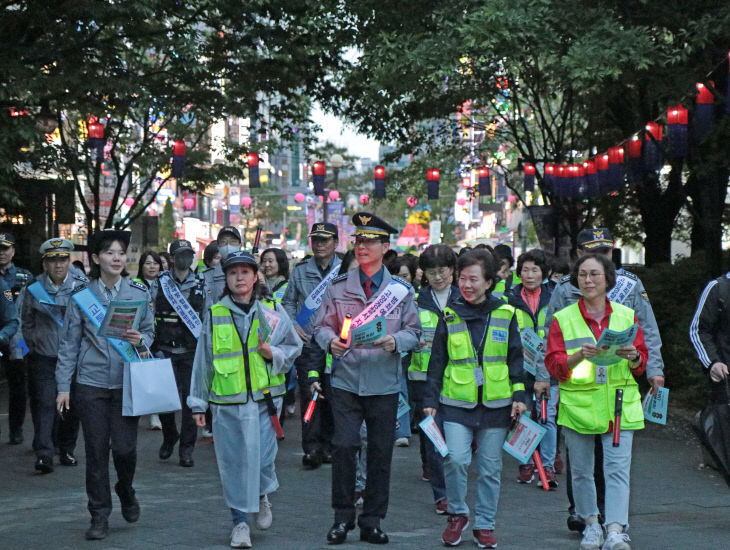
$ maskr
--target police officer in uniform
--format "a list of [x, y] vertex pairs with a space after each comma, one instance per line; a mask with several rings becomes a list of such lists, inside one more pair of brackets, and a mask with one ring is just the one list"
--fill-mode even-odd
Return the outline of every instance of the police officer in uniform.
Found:
[[[23, 443], [23, 424], [25, 416], [27, 395], [26, 388], [26, 365], [22, 343], [22, 330], [19, 329], [4, 351], [1, 360], [8, 382], [8, 401], [9, 444], [14, 445]], [[15, 254], [15, 236], [9, 233], [0, 233], [0, 280], [4, 285], [5, 289], [10, 291], [18, 312], [22, 309], [22, 297], [21, 292], [25, 286], [31, 282], [33, 278], [32, 274], [28, 270], [15, 266], [12, 261]]]
[[226, 258], [231, 252], [239, 251], [242, 245], [241, 234], [237, 228], [229, 225], [222, 228], [219, 232], [217, 238], [221, 260], [218, 264], [202, 272], [205, 282], [206, 296], [205, 309], [207, 309], [219, 301], [223, 294], [225, 287], [225, 275], [222, 268], [222, 260]]
[[9, 354], [10, 343], [17, 332], [20, 323], [17, 311], [12, 296], [12, 292], [5, 287], [4, 283], [0, 280], [0, 352], [4, 356]]
[[[301, 403], [306, 404], [312, 397], [309, 379], [314, 377], [318, 378], [317, 390], [325, 398], [320, 401], [310, 422], [302, 424], [303, 467], [313, 469], [318, 468], [324, 460], [330, 462], [331, 441], [333, 430], [332, 414], [328, 399], [329, 381], [325, 373], [326, 354], [311, 337], [313, 327], [314, 313], [303, 327], [296, 320], [302, 309], [308, 296], [318, 287], [325, 277], [338, 270], [341, 262], [335, 253], [338, 242], [338, 227], [332, 223], [316, 223], [312, 226], [310, 237], [313, 256], [295, 265], [287, 289], [282, 299], [282, 303], [303, 343], [302, 353], [294, 362], [300, 389]], [[305, 405], [301, 407], [302, 416], [306, 409]]]
[[[70, 273], [70, 254], [74, 247], [68, 239], [55, 238], [45, 241], [40, 248], [44, 272], [26, 289], [22, 309], [22, 324], [25, 330], [25, 341], [29, 348], [29, 383], [31, 411], [34, 427], [33, 449], [36, 455], [35, 469], [43, 473], [53, 472], [54, 439], [57, 439], [61, 465], [74, 466], [78, 463], [73, 455], [79, 430], [79, 422], [74, 406], [61, 416], [56, 415], [56, 384], [55, 375], [61, 331], [66, 308], [75, 288], [88, 282], [86, 277], [76, 272]], [[75, 385], [72, 380], [72, 394]]]
[[[386, 515], [389, 496], [390, 472], [401, 378], [404, 374], [401, 365], [401, 355], [417, 348], [421, 330], [413, 289], [407, 282], [391, 275], [383, 266], [383, 256], [389, 248], [389, 236], [397, 230], [374, 215], [363, 212], [353, 215], [353, 223], [356, 227], [354, 248], [359, 267], [335, 278], [326, 291], [317, 315], [313, 336], [319, 345], [334, 356], [331, 378], [331, 399], [335, 428], [333, 440], [332, 503], [334, 510], [334, 523], [327, 535], [328, 544], [341, 544], [346, 540], [347, 532], [355, 528], [355, 510], [354, 499], [357, 451], [360, 446], [360, 427], [364, 420], [367, 427], [367, 482], [362, 513], [359, 517], [360, 540], [376, 544], [388, 543], [388, 536], [380, 529], [380, 522]], [[370, 343], [354, 348], [341, 341], [341, 328], [347, 315], [355, 319], [370, 303], [384, 301], [379, 314], [385, 316], [387, 334]], [[395, 299], [387, 299], [389, 293]]]
[[[155, 339], [153, 352], [160, 352], [171, 360], [182, 402], [182, 415], [180, 431], [176, 428], [175, 413], [159, 414], [162, 425], [163, 442], [159, 450], [159, 458], [166, 461], [171, 455], [175, 445], [179, 439], [179, 464], [184, 467], [192, 467], [194, 463], [192, 455], [197, 435], [197, 428], [186, 400], [189, 394], [193, 362], [197, 343], [197, 339], [171, 304], [164, 291], [162, 279], [155, 303]], [[180, 238], [170, 244], [169, 251], [174, 262], [171, 271], [162, 274], [161, 278], [167, 278], [178, 288], [182, 296], [192, 308], [199, 319], [203, 311], [205, 300], [205, 289], [203, 279], [196, 276], [191, 267], [195, 256], [195, 252], [190, 242]]]
[[[645, 289], [640, 279], [634, 274], [620, 267], [616, 272], [616, 284], [609, 294], [609, 299], [633, 309], [644, 333], [644, 337], [649, 353], [646, 365], [646, 375], [654, 392], [657, 387], [664, 386], [664, 367], [661, 352], [661, 339], [655, 317]], [[605, 255], [611, 261], [614, 244], [613, 237], [607, 228], [582, 229], [577, 238], [578, 250], [578, 258], [589, 253]], [[546, 327], [551, 326], [553, 314], [578, 301], [581, 295], [580, 290], [570, 282], [570, 275], [566, 275], [557, 285], [553, 291], [548, 307], [545, 322]], [[599, 439], [597, 437], [595, 469], [599, 506], [602, 509], [604, 488], [602, 450]], [[568, 495], [570, 502], [568, 528], [574, 531], [583, 531], [584, 523], [574, 512], [574, 508], [570, 470], [568, 466]], [[543, 361], [537, 361], [536, 382], [549, 382], [550, 378]], [[536, 394], [542, 386], [538, 384], [535, 389]]]

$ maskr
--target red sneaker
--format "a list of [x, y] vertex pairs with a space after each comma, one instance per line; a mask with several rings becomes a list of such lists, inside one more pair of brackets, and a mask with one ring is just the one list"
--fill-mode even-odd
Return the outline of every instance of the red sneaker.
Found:
[[441, 515], [443, 515], [447, 513], [448, 502], [448, 498], [443, 498], [438, 501], [437, 501], [435, 509], [436, 514]]
[[493, 534], [493, 530], [483, 529], [473, 529], [473, 539], [479, 548], [497, 548], [497, 540]]
[[557, 474], [562, 474], [564, 469], [564, 462], [561, 455], [559, 451], [556, 454], [554, 462], [554, 467], [556, 475]]
[[530, 484], [534, 480], [535, 466], [531, 464], [519, 465], [519, 474], [517, 480], [518, 483], [525, 484]]
[[448, 516], [448, 521], [446, 529], [442, 532], [442, 541], [445, 546], [457, 546], [462, 541], [462, 533], [469, 527], [469, 520], [467, 516], [463, 515], [455, 515], [453, 514]]
[[[554, 469], [552, 467], [546, 466], [544, 469], [546, 478], [548, 482], [549, 488], [558, 488], [558, 483]], [[539, 487], [543, 487], [542, 481], [538, 479], [537, 485]]]

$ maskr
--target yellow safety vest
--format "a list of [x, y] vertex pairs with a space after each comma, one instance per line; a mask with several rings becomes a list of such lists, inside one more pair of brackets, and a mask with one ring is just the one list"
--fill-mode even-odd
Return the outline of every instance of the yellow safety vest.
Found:
[[[268, 362], [258, 353], [258, 339], [259, 319], [257, 310], [253, 315], [245, 350], [229, 309], [220, 302], [211, 307], [212, 317], [212, 334], [214, 375], [211, 387], [210, 401], [217, 403], [247, 403], [249, 389], [255, 401], [263, 400], [265, 390], [269, 390], [272, 396], [285, 394], [285, 374], [271, 375]], [[274, 302], [262, 300], [260, 305], [274, 309]], [[248, 369], [251, 387], [247, 388], [246, 373]]]
[[[621, 430], [635, 430], [644, 428], [643, 413], [638, 385], [630, 370], [629, 360], [623, 360], [607, 367], [607, 384], [596, 384], [596, 365], [588, 360], [583, 360], [572, 370], [571, 377], [565, 382], [560, 383], [560, 403], [558, 423], [584, 434], [601, 434], [607, 432], [614, 417], [615, 391], [618, 387], [624, 390], [621, 423]], [[578, 351], [584, 343], [596, 343], [596, 339], [581, 313], [578, 301], [554, 314], [560, 325], [565, 343], [566, 353], [570, 355]], [[609, 321], [609, 329], [613, 331], [622, 331], [627, 329], [634, 323], [635, 311], [616, 302], [610, 301], [612, 311]]]
[[[427, 374], [428, 366], [431, 355], [430, 351], [417, 351], [412, 354], [410, 364], [408, 370], [408, 380], [423, 381], [427, 380]], [[419, 308], [419, 317], [422, 328], [427, 328], [434, 331], [438, 323], [439, 314], [427, 309]]]
[[449, 360], [445, 370], [440, 402], [447, 405], [465, 408], [473, 408], [477, 405], [478, 393], [477, 377], [484, 380], [482, 395], [482, 402], [491, 409], [508, 405], [512, 402], [512, 396], [515, 391], [524, 390], [524, 383], [510, 384], [509, 369], [507, 364], [509, 329], [514, 313], [514, 307], [505, 304], [492, 311], [484, 346], [482, 366], [479, 366], [476, 351], [472, 343], [466, 322], [462, 320], [449, 306], [443, 310], [448, 333], [447, 347]]

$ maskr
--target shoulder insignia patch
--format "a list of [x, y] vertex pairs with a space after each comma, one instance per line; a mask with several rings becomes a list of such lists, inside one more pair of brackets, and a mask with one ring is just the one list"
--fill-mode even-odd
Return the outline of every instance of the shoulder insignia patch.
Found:
[[89, 280], [86, 276], [79, 274], [74, 273], [73, 275], [72, 273], [72, 277], [76, 280], [84, 282], [88, 282]]
[[628, 271], [624, 269], [617, 270], [617, 274], [625, 276], [633, 280], [638, 280], [638, 276], [633, 273]]
[[408, 287], [409, 289], [413, 288], [411, 284], [407, 281], [404, 279], [400, 278], [400, 277], [395, 275], [391, 275], [391, 278], [398, 281], [398, 282], [402, 283]]
[[129, 281], [131, 286], [140, 290], [147, 291], [148, 289], [144, 284], [130, 279]]
[[347, 279], [349, 273], [345, 273], [340, 275], [339, 275], [332, 280], [330, 284], [330, 285], [333, 284], [343, 281]]
[[13, 295], [11, 290], [5, 290], [3, 293], [3, 294], [8, 301], [12, 302], [13, 300]]
[[648, 295], [649, 294], [645, 291], [641, 293], [642, 297], [647, 300], [649, 300]]
[[84, 282], [84, 283], [77, 286], [73, 289], [72, 294], [74, 294], [88, 288], [88, 280]]
[[570, 275], [565, 275], [560, 279], [559, 284], [568, 283], [570, 283]]

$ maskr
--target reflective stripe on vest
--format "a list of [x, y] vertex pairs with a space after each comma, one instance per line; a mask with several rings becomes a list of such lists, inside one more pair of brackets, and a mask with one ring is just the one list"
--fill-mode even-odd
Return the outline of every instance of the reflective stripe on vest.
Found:
[[[427, 380], [427, 372], [431, 354], [430, 352], [414, 352], [411, 357], [411, 362], [408, 369], [408, 380], [423, 381]], [[439, 318], [439, 314], [430, 310], [419, 308], [419, 317], [422, 327], [435, 330]]]
[[[448, 334], [447, 346], [449, 361], [445, 370], [440, 402], [444, 404], [465, 408], [472, 408], [476, 406], [478, 397], [478, 388], [474, 372], [479, 369], [477, 356], [467, 326], [452, 309], [447, 307], [444, 311]], [[509, 368], [507, 364], [509, 328], [511, 320], [514, 315], [514, 308], [505, 304], [491, 312], [483, 353], [483, 361], [481, 366], [484, 382], [481, 401], [490, 408], [501, 407], [512, 403], [512, 394], [516, 391], [525, 389], [523, 384], [511, 385], [509, 378]]]
[[[248, 390], [246, 383], [246, 369], [242, 342], [232, 318], [231, 311], [220, 302], [211, 307], [214, 375], [211, 387], [210, 401], [217, 403], [245, 403], [248, 399]], [[266, 361], [258, 352], [258, 331], [259, 325], [258, 312], [255, 313], [248, 333], [246, 351], [248, 358], [248, 367], [251, 386], [250, 391], [255, 401], [263, 400], [263, 390], [270, 390], [272, 397], [285, 393], [285, 374], [271, 375]], [[272, 301], [261, 301], [263, 307], [275, 308]]]
[[545, 322], [546, 322], [547, 306], [545, 306], [537, 312], [537, 326], [535, 326], [532, 316], [527, 312], [521, 309], [516, 309], [515, 313], [517, 318], [518, 324], [521, 330], [527, 327], [532, 328], [541, 338], [545, 338], [546, 329]]
[[[560, 405], [558, 423], [582, 433], [593, 434], [605, 433], [614, 417], [615, 391], [618, 387], [624, 390], [621, 429], [634, 430], [643, 428], [644, 423], [638, 384], [631, 373], [628, 359], [607, 367], [607, 384], [595, 384], [596, 365], [587, 360], [583, 360], [573, 369], [569, 380], [560, 383]], [[560, 324], [568, 356], [577, 352], [584, 343], [596, 343], [596, 339], [580, 312], [579, 303], [577, 302], [553, 314]], [[622, 331], [628, 329], [634, 322], [635, 312], [631, 309], [615, 302], [610, 302], [612, 310], [608, 328], [614, 331]]]

